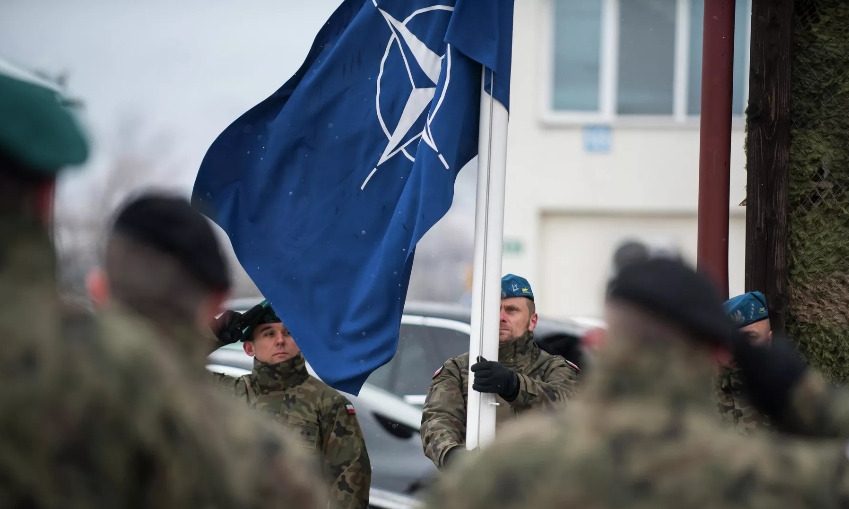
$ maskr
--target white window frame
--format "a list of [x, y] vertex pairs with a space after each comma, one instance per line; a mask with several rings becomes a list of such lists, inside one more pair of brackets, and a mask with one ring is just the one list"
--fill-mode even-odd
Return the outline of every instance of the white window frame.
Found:
[[[599, 112], [573, 112], [554, 109], [552, 102], [555, 72], [554, 68], [555, 34], [555, 0], [543, 0], [543, 34], [540, 56], [542, 60], [542, 93], [540, 99], [540, 116], [543, 124], [550, 126], [580, 126], [588, 124], [604, 124], [617, 126], [662, 127], [690, 127], [699, 129], [699, 116], [687, 114], [689, 41], [690, 37], [690, 0], [677, 0], [676, 11], [675, 44], [673, 78], [673, 113], [669, 115], [616, 115], [618, 74], [619, 24], [619, 7], [621, 0], [602, 0], [599, 91]], [[744, 115], [732, 115], [733, 128], [741, 128], [745, 125]], [[747, 49], [751, 43], [751, 22], [745, 26]], [[746, 72], [744, 78], [744, 91], [748, 91], [750, 73]], [[745, 51], [745, 68], [749, 69], [750, 51]], [[743, 112], [748, 104], [748, 94], [743, 93]], [[750, 13], [752, 0], [736, 0], [747, 3]]]

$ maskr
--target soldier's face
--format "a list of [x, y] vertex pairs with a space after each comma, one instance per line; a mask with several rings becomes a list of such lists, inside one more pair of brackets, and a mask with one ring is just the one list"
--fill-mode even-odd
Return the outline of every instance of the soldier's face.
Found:
[[772, 334], [770, 322], [768, 318], [741, 328], [739, 329], [749, 340], [753, 344], [757, 346], [766, 346], [771, 344], [772, 338]]
[[253, 332], [253, 340], [244, 342], [244, 349], [247, 354], [266, 364], [277, 364], [288, 360], [296, 356], [300, 351], [288, 330], [283, 323], [278, 322], [259, 325]]
[[499, 336], [499, 342], [507, 342], [515, 340], [528, 332], [532, 332], [535, 328], [537, 323], [537, 313], [531, 313], [529, 299], [522, 297], [513, 297], [511, 298], [502, 299], [501, 304]]

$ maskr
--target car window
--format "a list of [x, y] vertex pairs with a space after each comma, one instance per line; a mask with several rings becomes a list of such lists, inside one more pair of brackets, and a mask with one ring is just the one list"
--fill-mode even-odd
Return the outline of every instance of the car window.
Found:
[[437, 360], [437, 356], [433, 350], [430, 331], [429, 327], [418, 325], [402, 324], [400, 330], [399, 349], [393, 362], [397, 363], [393, 372], [394, 384], [392, 392], [399, 395], [418, 394], [426, 394], [434, 371], [442, 364], [442, 360]]
[[392, 392], [391, 387], [391, 375], [394, 359], [394, 357], [390, 362], [380, 367], [376, 370], [368, 377], [367, 382], [371, 384], [387, 391]]
[[448, 359], [456, 357], [468, 351], [469, 347], [470, 337], [468, 333], [440, 327], [431, 327], [431, 340], [435, 353], [441, 358], [443, 362]]

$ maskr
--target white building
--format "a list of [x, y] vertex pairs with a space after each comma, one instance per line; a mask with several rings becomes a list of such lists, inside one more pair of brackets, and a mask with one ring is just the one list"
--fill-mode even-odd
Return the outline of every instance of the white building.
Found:
[[[520, 0], [516, 1], [506, 199], [504, 271], [525, 275], [534, 287], [540, 311], [550, 316], [599, 316], [612, 253], [619, 242], [633, 237], [656, 245], [677, 248], [695, 264], [696, 254], [703, 0]], [[730, 295], [742, 293], [744, 285], [745, 208], [738, 205], [745, 199], [744, 109], [748, 86], [749, 1], [738, 0], [735, 41], [734, 122], [732, 138], [729, 259]]]

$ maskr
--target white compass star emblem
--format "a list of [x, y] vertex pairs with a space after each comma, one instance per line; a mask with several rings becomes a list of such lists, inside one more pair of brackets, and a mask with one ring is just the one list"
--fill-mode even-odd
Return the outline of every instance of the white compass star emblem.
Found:
[[[379, 122], [388, 140], [387, 145], [375, 167], [362, 184], [363, 189], [381, 165], [396, 155], [401, 153], [411, 161], [416, 160], [407, 150], [408, 146], [417, 140], [425, 141], [434, 151], [439, 152], [430, 129], [433, 118], [438, 111], [448, 87], [451, 60], [450, 45], [446, 46], [445, 55], [440, 56], [427, 47], [420, 39], [407, 28], [409, 21], [419, 14], [438, 10], [453, 11], [453, 6], [435, 5], [417, 10], [401, 22], [382, 9], [378, 8], [392, 32], [382, 59], [377, 81], [376, 96], [376, 109]], [[380, 110], [381, 80], [388, 55], [394, 44], [398, 45], [412, 89], [408, 97], [399, 121], [392, 132], [387, 127]], [[442, 69], [443, 58], [445, 59], [447, 76], [440, 97], [432, 112], [427, 117], [424, 128], [414, 136], [407, 138], [410, 132], [419, 121], [434, 99]], [[417, 87], [412, 74], [411, 65], [417, 65], [433, 86]], [[443, 156], [439, 153], [439, 157], [446, 169], [449, 167]], [[376, 8], [378, 1], [372, 0]]]

